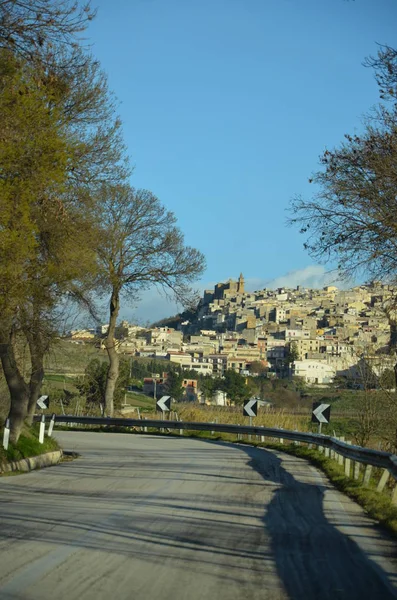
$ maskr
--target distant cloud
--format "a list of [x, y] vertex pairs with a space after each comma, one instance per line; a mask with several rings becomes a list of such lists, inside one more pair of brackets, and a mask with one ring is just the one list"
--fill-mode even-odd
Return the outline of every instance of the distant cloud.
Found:
[[246, 279], [246, 286], [247, 290], [253, 291], [265, 288], [270, 289], [275, 289], [280, 287], [293, 288], [297, 286], [312, 288], [322, 288], [327, 285], [335, 285], [341, 288], [347, 287], [347, 283], [338, 279], [337, 273], [327, 271], [323, 265], [309, 265], [301, 269], [291, 271], [286, 274], [271, 280], [259, 279]]

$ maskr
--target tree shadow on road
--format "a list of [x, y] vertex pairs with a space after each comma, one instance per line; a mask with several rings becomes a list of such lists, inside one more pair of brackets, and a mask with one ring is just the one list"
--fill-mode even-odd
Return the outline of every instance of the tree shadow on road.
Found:
[[[330, 492], [330, 487], [306, 462], [305, 476], [311, 468], [314, 476], [310, 482], [299, 480], [303, 461], [281, 453], [241, 446], [250, 458], [249, 465], [261, 475], [266, 482], [273, 481], [277, 487], [264, 515], [263, 522], [270, 538], [270, 543], [278, 574], [291, 600], [388, 600], [397, 597], [395, 573], [388, 573], [365, 553], [353, 539], [339, 530], [325, 515], [325, 495]], [[345, 525], [352, 529], [357, 528], [358, 537], [367, 537], [367, 542], [372, 538], [388, 538], [387, 534], [380, 534], [376, 525], [363, 518], [361, 522], [355, 511], [350, 516], [339, 503], [333, 508], [340, 526]], [[362, 524], [366, 527], [364, 536], [360, 533]], [[283, 465], [285, 459], [288, 466], [288, 471]], [[393, 540], [389, 539], [389, 545], [393, 548]], [[290, 469], [297, 472], [295, 476], [291, 474]], [[351, 501], [346, 499], [349, 507]], [[349, 522], [353, 515], [355, 520]]]

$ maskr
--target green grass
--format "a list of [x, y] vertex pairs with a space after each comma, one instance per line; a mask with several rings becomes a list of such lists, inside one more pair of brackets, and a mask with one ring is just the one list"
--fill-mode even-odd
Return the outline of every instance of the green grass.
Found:
[[155, 400], [148, 396], [134, 392], [126, 392], [126, 402], [133, 407], [138, 407], [144, 410], [155, 411]]
[[44, 381], [59, 382], [66, 383], [70, 383], [74, 384], [75, 382], [75, 377], [69, 377], [71, 376], [55, 373], [51, 374], [45, 374], [44, 379]]
[[39, 424], [35, 424], [30, 428], [25, 427], [16, 445], [10, 443], [6, 452], [1, 446], [0, 453], [0, 463], [16, 461], [60, 449], [55, 439], [45, 436], [43, 445], [39, 443]]

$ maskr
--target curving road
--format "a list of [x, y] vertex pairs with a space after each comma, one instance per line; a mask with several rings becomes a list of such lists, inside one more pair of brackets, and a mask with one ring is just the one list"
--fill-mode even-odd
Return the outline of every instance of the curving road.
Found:
[[277, 452], [196, 440], [127, 435], [65, 432], [56, 434], [64, 448], [81, 452], [81, 458], [38, 472], [0, 479], [0, 600], [7, 600], [158, 600], [282, 600], [366, 600], [397, 598], [397, 566], [395, 542], [381, 532], [359, 507], [334, 489], [317, 470], [302, 460]]

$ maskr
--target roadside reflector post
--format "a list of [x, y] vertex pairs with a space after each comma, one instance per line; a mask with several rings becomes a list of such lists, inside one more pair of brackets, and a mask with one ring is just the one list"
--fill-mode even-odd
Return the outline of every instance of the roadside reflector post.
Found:
[[8, 417], [5, 422], [4, 430], [3, 435], [3, 447], [6, 451], [8, 449], [10, 432], [10, 420]]
[[39, 433], [39, 443], [43, 444], [44, 440], [45, 426], [45, 415], [42, 415], [41, 417]]
[[55, 421], [55, 413], [53, 413], [51, 417], [51, 418], [48, 430], [48, 437], [51, 437]]

